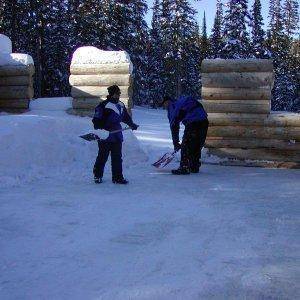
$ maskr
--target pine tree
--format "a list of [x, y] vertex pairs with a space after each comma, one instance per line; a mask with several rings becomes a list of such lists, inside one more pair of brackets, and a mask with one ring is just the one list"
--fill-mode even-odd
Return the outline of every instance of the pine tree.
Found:
[[251, 46], [252, 54], [257, 58], [267, 58], [268, 54], [265, 47], [265, 33], [263, 29], [263, 18], [261, 12], [262, 7], [261, 4], [260, 0], [255, 0], [253, 6], [251, 13], [251, 19], [252, 35]]
[[201, 58], [202, 60], [208, 57], [209, 55], [209, 45], [207, 33], [206, 16], [205, 11], [204, 13], [202, 26], [201, 43]]
[[225, 45], [223, 48], [224, 58], [249, 58], [250, 45], [249, 38], [246, 26], [248, 17], [249, 17], [247, 9], [248, 0], [230, 0], [228, 6], [225, 17], [224, 36], [225, 34]]
[[148, 52], [148, 87], [149, 95], [148, 95], [150, 107], [156, 108], [161, 101], [163, 96], [162, 94], [163, 88], [162, 76], [163, 70], [162, 42], [161, 29], [161, 0], [155, 0], [153, 7], [153, 11], [150, 34], [150, 40], [147, 48]]
[[223, 35], [223, 26], [222, 28], [223, 20], [223, 5], [221, 1], [222, 0], [217, 0], [217, 6], [216, 13], [212, 30], [212, 34], [210, 38], [211, 55], [209, 56], [212, 58], [223, 58], [222, 52], [223, 46], [224, 48]]
[[296, 32], [299, 27], [299, 2], [296, 0], [285, 0], [283, 8], [285, 17], [284, 20], [284, 24], [285, 34], [291, 39]]

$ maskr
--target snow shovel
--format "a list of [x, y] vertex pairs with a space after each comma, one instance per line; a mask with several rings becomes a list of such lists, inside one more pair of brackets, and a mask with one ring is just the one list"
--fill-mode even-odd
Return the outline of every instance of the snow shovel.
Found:
[[152, 166], [156, 167], [157, 168], [163, 168], [169, 164], [174, 158], [176, 154], [179, 150], [171, 152], [169, 152], [164, 154], [159, 160], [152, 164]]
[[[108, 136], [104, 138], [99, 137], [97, 134], [93, 133], [89, 133], [87, 134], [82, 135], [78, 136], [85, 140], [88, 141], [98, 141], [105, 140]], [[131, 127], [126, 127], [119, 130], [111, 131], [106, 131], [108, 134], [121, 132], [127, 130], [131, 129]]]

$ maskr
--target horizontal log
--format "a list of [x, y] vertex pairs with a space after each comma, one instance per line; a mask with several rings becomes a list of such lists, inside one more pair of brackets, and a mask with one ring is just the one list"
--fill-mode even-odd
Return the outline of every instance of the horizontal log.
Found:
[[274, 73], [267, 72], [255, 73], [238, 73], [234, 72], [232, 73], [203, 73], [201, 78], [202, 86], [210, 88], [253, 88], [269, 86], [272, 89], [274, 81]]
[[[104, 100], [96, 97], [94, 98], [73, 98], [72, 103], [72, 107], [75, 109], [95, 109], [95, 108], [99, 103], [100, 102]], [[121, 98], [120, 101], [124, 103], [127, 108], [128, 106], [128, 102], [129, 102], [128, 98]]]
[[202, 90], [202, 98], [205, 100], [248, 100], [246, 99], [253, 100], [266, 100], [271, 99], [271, 89], [268, 87], [259, 88], [253, 89], [247, 88], [249, 89], [243, 88], [209, 88], [203, 87]]
[[233, 139], [227, 138], [211, 137], [207, 137], [205, 145], [209, 148], [235, 148], [250, 149], [265, 148], [272, 149], [291, 150], [295, 150], [300, 151], [300, 142], [286, 140], [266, 139], [243, 139], [239, 138]]
[[264, 160], [269, 161], [296, 162], [300, 162], [300, 152], [291, 150], [290, 151], [286, 150], [262, 149], [244, 149], [222, 148], [209, 148], [209, 154], [215, 155], [220, 157], [224, 157], [233, 159], [248, 160], [262, 161]]
[[33, 81], [32, 76], [10, 76], [6, 77], [0, 77], [0, 86], [28, 86], [32, 87], [33, 85]]
[[26, 86], [0, 86], [0, 99], [32, 99], [34, 95], [34, 92], [33, 88]]
[[220, 73], [225, 72], [223, 73], [230, 72], [273, 72], [273, 61], [265, 59], [226, 59], [228, 60], [222, 59], [207, 59], [202, 62], [201, 69], [201, 73]]
[[257, 115], [252, 114], [232, 113], [208, 113], [208, 118], [211, 126], [236, 126], [234, 125], [241, 126], [255, 126], [278, 127], [300, 127], [300, 113], [278, 113], [272, 112], [266, 116], [257, 114]]
[[276, 139], [293, 140], [300, 141], [300, 127], [271, 127], [249, 126], [210, 126], [208, 130], [208, 137], [217, 137], [246, 138], [269, 139]]
[[109, 86], [113, 85], [128, 86], [130, 85], [130, 74], [106, 74], [102, 75], [71, 75], [69, 79], [70, 86]]
[[3, 108], [20, 109], [27, 109], [29, 108], [29, 104], [30, 100], [26, 99], [4, 99], [6, 100], [0, 99], [0, 109]]
[[0, 66], [0, 77], [13, 76], [30, 76], [34, 75], [35, 71], [34, 65], [3, 65], [5, 66]]
[[70, 69], [70, 73], [73, 75], [91, 75], [112, 74], [130, 74], [131, 72], [131, 67], [129, 63], [121, 63], [119, 64], [105, 64], [77, 65], [71, 65]]
[[268, 101], [259, 101], [259, 103], [258, 104], [254, 103], [248, 103], [247, 101], [243, 100], [237, 103], [226, 101], [226, 104], [222, 101], [202, 101], [202, 103], [207, 112], [218, 113], [223, 112], [242, 113], [267, 114], [270, 112], [270, 102]]
[[[108, 94], [107, 87], [86, 86], [85, 86], [83, 87], [72, 87], [71, 92], [72, 97], [75, 98], [88, 98], [99, 97], [105, 99]], [[121, 91], [121, 95], [123, 99], [129, 96], [130, 92], [130, 88], [127, 86], [119, 86]]]

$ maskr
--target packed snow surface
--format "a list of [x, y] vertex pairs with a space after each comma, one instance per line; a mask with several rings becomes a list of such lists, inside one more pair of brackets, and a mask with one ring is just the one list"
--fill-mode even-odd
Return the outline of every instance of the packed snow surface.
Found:
[[0, 54], [6, 53], [7, 54], [13, 53], [12, 52], [12, 43], [9, 37], [5, 36], [7, 35], [0, 34]]
[[27, 54], [15, 53], [7, 54], [9, 53], [0, 53], [0, 66], [11, 65], [27, 65], [34, 64], [33, 60], [31, 56]]
[[124, 173], [131, 183], [127, 187], [111, 184], [109, 166], [106, 171], [103, 184], [95, 185], [92, 181], [92, 165], [97, 153], [97, 145], [80, 140], [77, 135], [91, 129], [89, 119], [66, 115], [65, 111], [71, 99], [53, 99], [58, 105], [42, 99], [31, 104], [32, 112], [20, 116], [0, 115], [0, 174], [8, 178], [0, 188], [0, 299], [165, 299], [299, 299], [300, 259], [299, 216], [300, 170], [291, 170], [227, 167], [204, 164], [199, 174], [177, 177], [170, 174], [170, 169], [178, 165], [178, 160], [163, 170], [154, 169], [150, 164], [166, 151], [170, 151], [172, 145], [165, 111], [137, 108], [133, 110], [134, 121], [141, 125], [134, 135], [130, 132], [125, 136]]
[[76, 50], [73, 55], [71, 64], [75, 65], [76, 64], [112, 64], [127, 63], [131, 63], [130, 58], [127, 52], [123, 51], [104, 51], [92, 46], [84, 46], [86, 47], [81, 47]]

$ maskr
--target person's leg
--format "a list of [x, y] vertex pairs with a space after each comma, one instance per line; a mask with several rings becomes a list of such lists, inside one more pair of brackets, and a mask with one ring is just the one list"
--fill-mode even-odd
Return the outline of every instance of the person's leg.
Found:
[[186, 128], [184, 132], [184, 133], [181, 145], [181, 157], [180, 166], [178, 169], [174, 170], [172, 170], [172, 173], [176, 175], [186, 175], [190, 173], [190, 130]]
[[112, 143], [111, 151], [111, 155], [112, 175], [112, 181], [115, 183], [119, 183], [124, 184], [129, 183], [124, 179], [123, 175], [122, 162], [122, 143], [120, 142], [116, 143]]
[[99, 150], [98, 151], [98, 155], [95, 162], [93, 170], [94, 175], [95, 179], [100, 179], [103, 177], [104, 169], [106, 163], [109, 155], [110, 149], [109, 143], [103, 142], [99, 142], [98, 140], [98, 146]]

